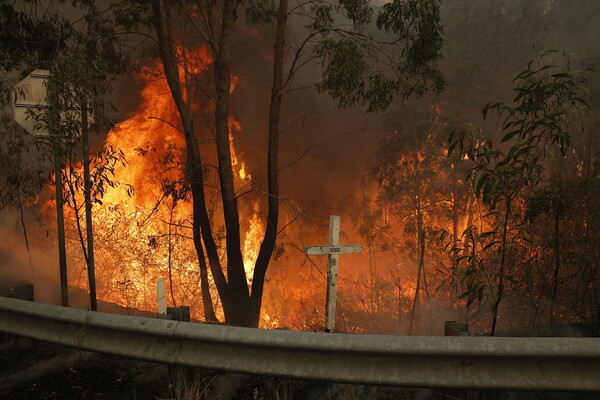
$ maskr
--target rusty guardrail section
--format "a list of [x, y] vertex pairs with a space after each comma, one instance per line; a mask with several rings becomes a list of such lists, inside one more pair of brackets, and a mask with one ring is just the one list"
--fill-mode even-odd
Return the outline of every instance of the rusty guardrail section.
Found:
[[343, 382], [421, 387], [476, 388], [519, 390], [600, 391], [600, 339], [590, 338], [420, 337], [299, 332], [231, 327], [117, 315], [73, 309], [0, 297], [0, 331], [16, 335], [103, 353], [176, 365], [200, 367], [235, 372]]

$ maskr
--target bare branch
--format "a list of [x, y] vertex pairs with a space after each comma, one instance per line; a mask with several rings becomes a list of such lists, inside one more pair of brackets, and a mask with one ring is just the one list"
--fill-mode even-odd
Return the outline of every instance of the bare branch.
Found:
[[179, 132], [183, 134], [185, 134], [185, 132], [170, 122], [158, 117], [157, 117], [149, 116], [151, 117], [147, 117], [147, 119], [154, 119], [158, 120], [167, 124], [178, 131]]
[[337, 139], [341, 137], [360, 132], [366, 130], [367, 124], [366, 116], [363, 113], [364, 121], [364, 125], [360, 128], [356, 130], [339, 133], [339, 134], [325, 138], [317, 142], [312, 144], [305, 149], [304, 152], [291, 162], [285, 165], [279, 169], [280, 172], [285, 169], [297, 163], [309, 153], [310, 151], [324, 143]]

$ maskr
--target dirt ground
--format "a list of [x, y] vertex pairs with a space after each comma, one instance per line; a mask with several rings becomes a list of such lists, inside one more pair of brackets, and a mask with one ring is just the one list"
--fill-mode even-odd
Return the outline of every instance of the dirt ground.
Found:
[[131, 360], [87, 352], [81, 352], [73, 349], [41, 343], [33, 343], [27, 340], [20, 339], [15, 342], [11, 340], [0, 346], [0, 400], [58, 399], [92, 399], [96, 400], [115, 399], [155, 400], [163, 397], [162, 388], [168, 388], [169, 371], [167, 366], [135, 360]]

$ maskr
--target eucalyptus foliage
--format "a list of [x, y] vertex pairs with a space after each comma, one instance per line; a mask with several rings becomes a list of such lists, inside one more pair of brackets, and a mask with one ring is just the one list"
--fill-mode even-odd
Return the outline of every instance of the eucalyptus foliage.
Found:
[[587, 107], [582, 94], [586, 81], [586, 71], [569, 68], [569, 61], [564, 69], [549, 60], [556, 51], [547, 51], [529, 63], [527, 68], [513, 79], [515, 95], [512, 104], [497, 102], [488, 103], [483, 110], [484, 120], [492, 113], [497, 115], [502, 134], [498, 145], [478, 127], [470, 125], [460, 132], [454, 132], [449, 138], [449, 154], [458, 153], [461, 157], [470, 161], [471, 165], [467, 170], [465, 180], [470, 182], [474, 192], [491, 211], [485, 218], [494, 221], [490, 230], [480, 232], [472, 225], [463, 234], [461, 244], [450, 250], [456, 258], [458, 272], [465, 290], [460, 297], [467, 300], [467, 305], [481, 304], [486, 298], [490, 305], [493, 318], [491, 331], [494, 335], [498, 313], [507, 281], [515, 281], [510, 271], [514, 263], [514, 257], [511, 253], [511, 238], [516, 236], [521, 222], [515, 219], [515, 201], [525, 188], [537, 186], [544, 178], [544, 161], [549, 154], [564, 157], [571, 144], [573, 136], [569, 117], [575, 108]]
[[[316, 1], [312, 7], [312, 31], [323, 38], [314, 48], [314, 55], [320, 62], [323, 68], [322, 76], [316, 87], [321, 92], [327, 93], [337, 100], [340, 107], [365, 106], [369, 112], [385, 110], [396, 95], [405, 98], [414, 94], [421, 95], [430, 91], [439, 92], [445, 83], [443, 77], [437, 66], [443, 43], [443, 30], [440, 20], [439, 0], [392, 0], [377, 9], [373, 3], [363, 0], [344, 0], [336, 4]], [[351, 22], [353, 29], [342, 28], [336, 24], [336, 16], [342, 16]], [[376, 33], [371, 25], [375, 19]]]
[[537, 60], [530, 62], [527, 69], [516, 76], [514, 80], [516, 95], [513, 100], [514, 105], [498, 102], [488, 103], [483, 110], [484, 120], [491, 111], [498, 115], [503, 135], [498, 146], [494, 146], [492, 138], [476, 127], [450, 136], [449, 155], [458, 150], [462, 156], [472, 161], [473, 165], [467, 172], [465, 179], [472, 181], [474, 191], [493, 211], [499, 203], [508, 204], [524, 186], [535, 185], [542, 180], [543, 162], [548, 152], [559, 152], [563, 157], [570, 146], [572, 136], [568, 119], [569, 112], [575, 107], [587, 106], [582, 96], [582, 87], [586, 82], [585, 71], [570, 69], [557, 71], [558, 65], [545, 63], [547, 56], [556, 52], [545, 52]]

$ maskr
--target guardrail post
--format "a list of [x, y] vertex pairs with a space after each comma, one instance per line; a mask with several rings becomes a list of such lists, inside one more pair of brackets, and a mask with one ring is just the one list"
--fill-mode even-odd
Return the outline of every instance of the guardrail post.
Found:
[[454, 321], [445, 321], [445, 332], [444, 336], [474, 336], [474, 334], [469, 331], [469, 327], [467, 323], [461, 323]]
[[[184, 392], [190, 389], [193, 385], [192, 383], [195, 378], [193, 368], [186, 366], [177, 366], [169, 365], [169, 372], [172, 385], [175, 391], [175, 398], [184, 397], [190, 395], [190, 394]], [[178, 307], [166, 307], [166, 315], [168, 319], [176, 321], [189, 322], [191, 321], [190, 312], [190, 306], [180, 306]], [[159, 318], [162, 316], [159, 313]]]
[[190, 307], [188, 306], [181, 306], [177, 307], [167, 307], [167, 315], [169, 316], [168, 320], [169, 319], [178, 321], [189, 322], [191, 321], [190, 312]]
[[[444, 336], [474, 336], [473, 333], [469, 332], [469, 327], [467, 323], [462, 323], [454, 321], [446, 321], [444, 325]], [[469, 391], [464, 389], [443, 389], [442, 392], [449, 398], [460, 400], [467, 400], [469, 396]]]
[[[12, 298], [34, 302], [34, 288], [32, 284], [25, 284], [4, 290], [0, 290], [0, 296], [5, 297]], [[3, 343], [11, 341], [14, 346], [19, 346], [25, 348], [29, 347], [33, 344], [32, 340], [16, 336], [9, 335], [2, 332], [0, 332], [0, 343]]]
[[16, 287], [4, 290], [0, 290], [0, 296], [30, 301], [34, 301], [34, 289], [32, 284], [21, 285]]

